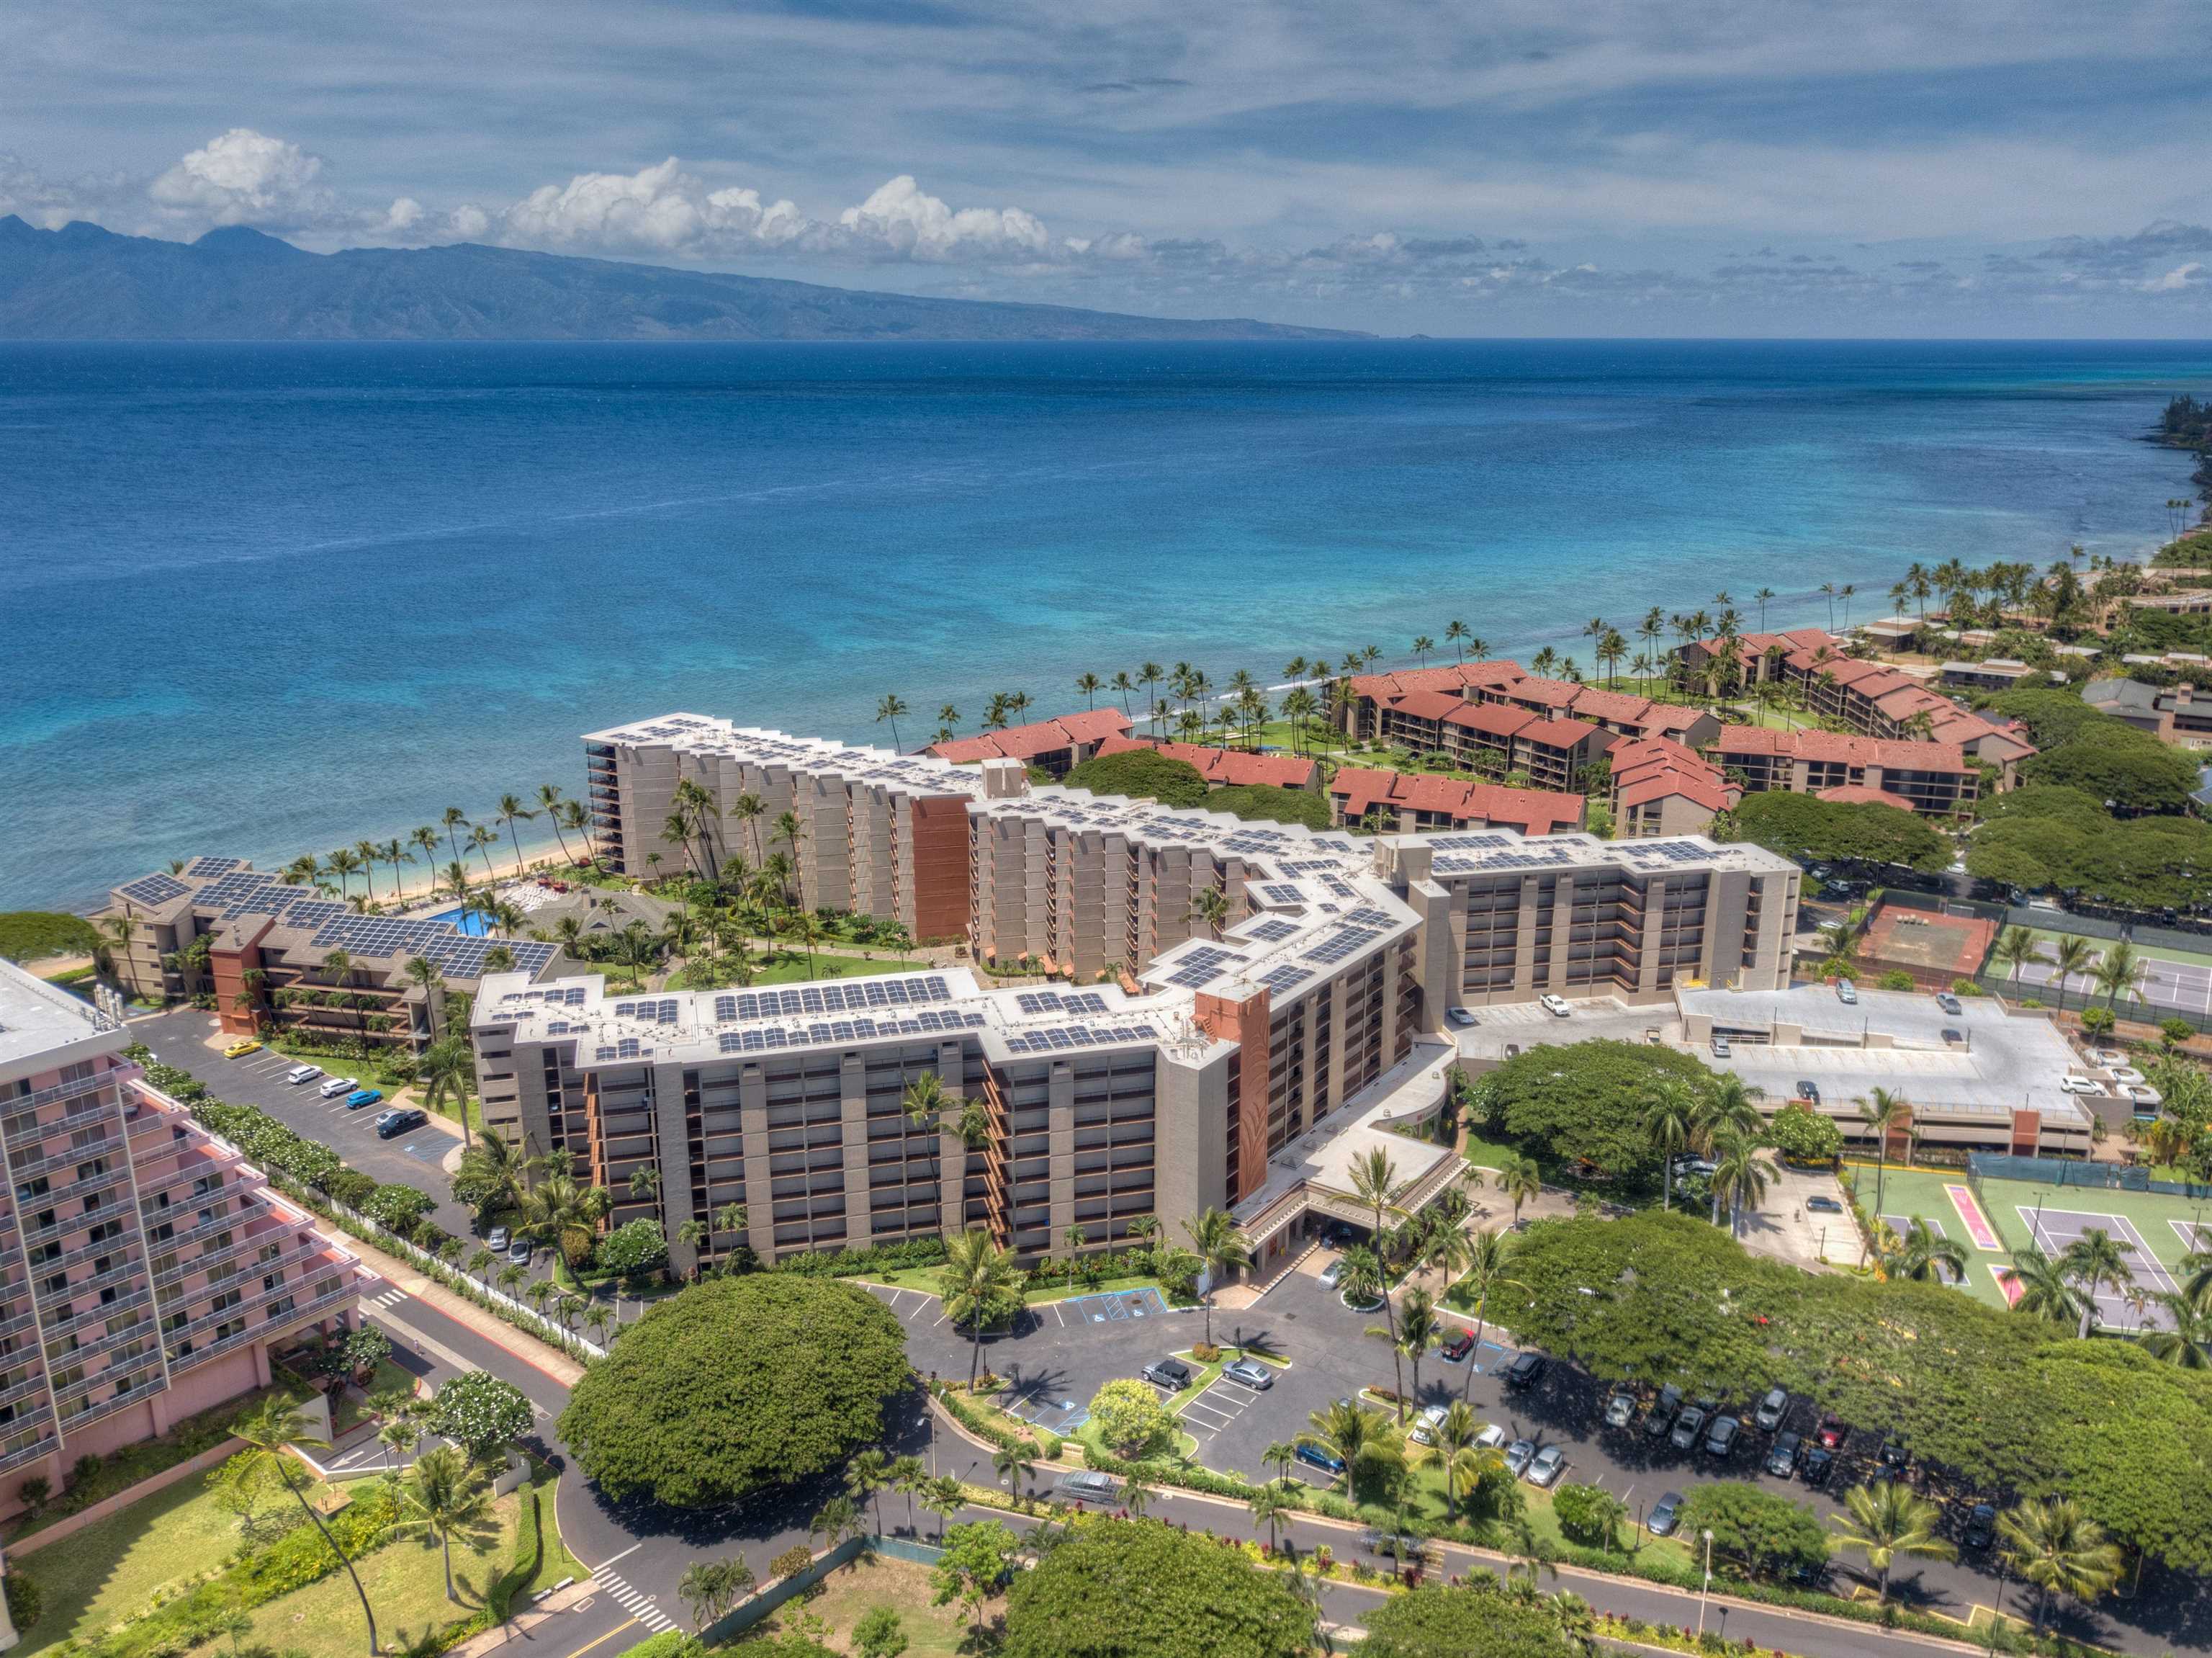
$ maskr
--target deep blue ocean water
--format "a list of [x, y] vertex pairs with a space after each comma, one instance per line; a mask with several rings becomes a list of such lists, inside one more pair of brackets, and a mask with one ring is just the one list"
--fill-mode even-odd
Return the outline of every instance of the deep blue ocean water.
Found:
[[550, 781], [580, 790], [580, 732], [679, 706], [835, 735], [887, 737], [870, 716], [886, 691], [906, 699], [909, 744], [948, 700], [975, 722], [990, 691], [1026, 689], [1040, 712], [1082, 706], [1074, 676], [1180, 659], [1277, 680], [1287, 659], [1376, 644], [1392, 660], [1456, 616], [1502, 653], [1576, 648], [1591, 615], [1629, 627], [1652, 604], [1684, 610], [1772, 586], [1771, 625], [1826, 620], [1820, 584], [1855, 582], [1863, 620], [1910, 563], [2142, 552], [2157, 542], [2188, 462], [2139, 441], [2170, 392], [2212, 390], [2212, 345], [1381, 342], [1212, 345], [866, 346], [0, 345], [0, 906], [95, 904], [109, 883], [201, 850], [272, 861], [392, 833]]

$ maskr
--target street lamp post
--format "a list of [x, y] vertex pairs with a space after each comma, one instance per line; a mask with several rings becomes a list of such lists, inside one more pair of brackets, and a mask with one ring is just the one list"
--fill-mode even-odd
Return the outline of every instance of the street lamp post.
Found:
[[1705, 1547], [1705, 1558], [1703, 1582], [1700, 1595], [1698, 1635], [1701, 1641], [1704, 1633], [1711, 1577], [1711, 1555], [1714, 1534], [1709, 1527], [1701, 1533]]

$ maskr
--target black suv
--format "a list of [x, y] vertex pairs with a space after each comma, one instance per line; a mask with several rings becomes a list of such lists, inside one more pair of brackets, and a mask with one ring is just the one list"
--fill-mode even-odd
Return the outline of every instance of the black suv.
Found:
[[1522, 1352], [1515, 1358], [1506, 1371], [1504, 1381], [1507, 1387], [1516, 1389], [1525, 1389], [1533, 1386], [1543, 1375], [1547, 1362], [1541, 1355], [1532, 1352]]

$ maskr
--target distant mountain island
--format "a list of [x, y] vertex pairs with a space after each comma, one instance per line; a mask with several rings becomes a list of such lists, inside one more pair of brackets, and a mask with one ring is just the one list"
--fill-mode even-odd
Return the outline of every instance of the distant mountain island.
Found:
[[925, 298], [731, 274], [695, 271], [468, 244], [410, 250], [358, 249], [318, 255], [246, 227], [214, 229], [191, 244], [114, 234], [84, 222], [44, 232], [13, 215], [0, 218], [0, 339], [883, 341], [1186, 340], [1344, 338], [1366, 336], [1246, 320], [1149, 318], [1054, 306]]

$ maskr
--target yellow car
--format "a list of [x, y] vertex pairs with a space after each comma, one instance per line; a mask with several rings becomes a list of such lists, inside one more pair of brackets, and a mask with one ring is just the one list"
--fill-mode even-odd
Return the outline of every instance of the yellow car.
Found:
[[234, 1042], [224, 1049], [223, 1052], [225, 1058], [237, 1058], [261, 1050], [263, 1045], [257, 1039], [247, 1039]]

